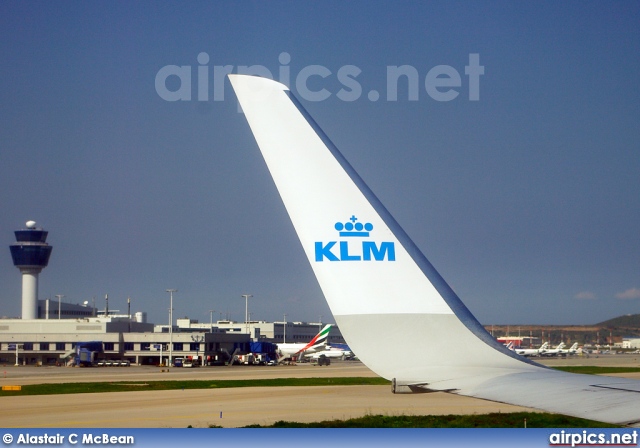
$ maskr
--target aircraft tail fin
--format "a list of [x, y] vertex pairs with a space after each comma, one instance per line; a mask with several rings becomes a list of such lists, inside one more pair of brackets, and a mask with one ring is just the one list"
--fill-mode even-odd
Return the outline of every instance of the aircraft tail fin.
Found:
[[317, 335], [312, 338], [310, 342], [296, 353], [297, 354], [301, 353], [311, 348], [316, 348], [325, 345], [330, 331], [333, 324], [326, 324]]

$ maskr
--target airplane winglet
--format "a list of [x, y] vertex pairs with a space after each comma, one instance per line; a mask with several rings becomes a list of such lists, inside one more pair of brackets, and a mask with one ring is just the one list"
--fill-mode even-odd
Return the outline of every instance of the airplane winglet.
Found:
[[[601, 382], [613, 385], [611, 389], [593, 385], [593, 377], [555, 371], [523, 358], [496, 341], [480, 324], [302, 106], [286, 87], [272, 80], [244, 75], [228, 76], [312, 268], [344, 338], [362, 362], [379, 375], [411, 390], [425, 383], [433, 390], [452, 391], [464, 395], [532, 407], [615, 423], [640, 420], [640, 408], [636, 403], [640, 382], [626, 381], [623, 387], [614, 386], [617, 379]], [[407, 362], [393, 363], [379, 353], [391, 353]], [[381, 327], [392, 337], [377, 338]], [[539, 394], [537, 384], [544, 384], [547, 394]], [[455, 347], [446, 347], [454, 339]]]

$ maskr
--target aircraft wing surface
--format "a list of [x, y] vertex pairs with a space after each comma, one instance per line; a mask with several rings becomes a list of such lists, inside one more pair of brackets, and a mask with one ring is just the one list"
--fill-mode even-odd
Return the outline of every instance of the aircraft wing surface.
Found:
[[515, 372], [501, 372], [491, 371], [482, 373], [482, 369], [472, 369], [466, 374], [451, 380], [436, 381], [432, 383], [409, 385], [395, 384], [401, 394], [413, 388], [413, 392], [419, 392], [416, 388], [428, 391], [445, 391], [461, 395], [516, 405], [622, 425], [637, 426], [640, 421], [638, 414], [638, 399], [640, 399], [640, 381], [622, 378], [593, 375], [574, 374], [541, 367], [533, 371]]
[[[344, 338], [362, 362], [379, 375], [393, 381], [395, 392], [444, 391], [613, 423], [630, 424], [640, 422], [639, 381], [558, 372], [522, 358], [499, 343], [485, 330], [297, 100], [284, 85], [268, 79], [243, 75], [228, 76], [316, 277]], [[393, 361], [379, 353], [394, 353]]]

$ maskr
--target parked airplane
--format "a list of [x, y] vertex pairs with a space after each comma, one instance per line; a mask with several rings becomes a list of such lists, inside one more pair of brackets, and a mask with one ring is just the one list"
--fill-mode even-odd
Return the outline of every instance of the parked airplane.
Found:
[[[285, 86], [272, 80], [244, 75], [228, 75], [306, 254], [344, 338], [362, 362], [379, 375], [392, 381], [394, 393], [442, 391], [618, 424], [640, 424], [640, 408], [637, 401], [640, 391], [640, 381], [611, 377], [568, 373], [544, 367], [507, 349], [485, 330], [297, 100]], [[391, 353], [403, 362], [393, 362], [379, 353]], [[384, 328], [389, 337], [379, 338], [380, 328]], [[442, 349], [453, 337], [455, 345]], [[420, 342], [420, 353], [417, 357], [415, 343]], [[540, 384], [544, 384], [544, 393], [540, 393]]]
[[557, 348], [552, 349], [548, 349], [541, 353], [541, 356], [548, 357], [553, 357], [557, 356], [561, 353], [565, 346], [564, 342], [562, 342], [555, 347]]
[[326, 345], [326, 341], [330, 331], [332, 324], [326, 324], [322, 330], [307, 343], [277, 343], [278, 350], [277, 353], [279, 357], [278, 361], [281, 361], [290, 358], [296, 357], [306, 353], [313, 353], [325, 349]]
[[517, 349], [515, 350], [517, 354], [523, 356], [528, 357], [535, 356], [539, 356], [543, 353], [548, 349], [549, 344], [550, 343], [546, 342], [540, 347], [535, 349]]
[[559, 355], [565, 356], [568, 355], [575, 355], [578, 351], [578, 343], [576, 342], [568, 349], [562, 349], [559, 353]]
[[313, 359], [317, 359], [323, 355], [328, 358], [339, 358], [343, 359], [350, 358], [354, 354], [348, 349], [332, 346], [327, 346], [324, 350], [317, 351], [309, 354], [304, 354], [305, 358]]

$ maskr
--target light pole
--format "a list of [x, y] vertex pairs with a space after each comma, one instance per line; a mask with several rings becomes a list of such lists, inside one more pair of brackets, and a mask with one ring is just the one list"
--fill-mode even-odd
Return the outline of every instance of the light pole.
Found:
[[250, 297], [254, 297], [250, 294], [242, 294], [244, 295], [240, 295], [245, 298], [245, 321], [246, 331], [249, 335], [248, 313], [248, 298]]
[[178, 289], [168, 289], [165, 291], [170, 293], [170, 298], [169, 321], [169, 366], [172, 366], [172, 335], [173, 317], [172, 319], [173, 307], [172, 303], [173, 301], [173, 293], [178, 291], [176, 290]]
[[287, 322], [286, 320], [287, 314], [284, 314], [284, 323], [283, 327], [284, 331], [283, 336], [283, 343], [286, 343], [286, 330]]
[[212, 329], [213, 327], [212, 322], [212, 318], [213, 314], [215, 311], [216, 310], [213, 309], [209, 310], [210, 314], [210, 331], [212, 334]]
[[58, 298], [58, 319], [61, 319], [61, 298], [66, 297], [63, 295], [58, 294], [58, 295], [54, 296]]

